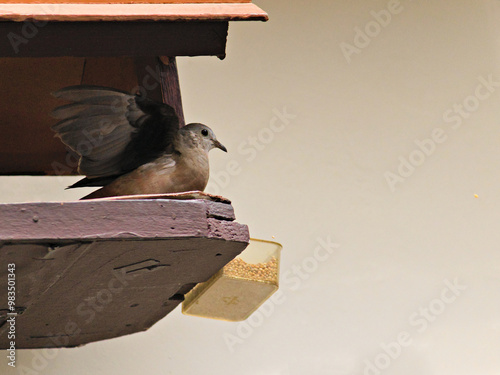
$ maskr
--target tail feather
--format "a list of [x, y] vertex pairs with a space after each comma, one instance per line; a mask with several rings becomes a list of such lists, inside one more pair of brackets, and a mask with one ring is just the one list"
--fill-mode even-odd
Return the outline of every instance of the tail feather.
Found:
[[93, 187], [104, 186], [110, 183], [115, 180], [118, 176], [109, 176], [111, 177], [98, 178], [94, 178], [94, 179], [86, 177], [67, 187], [66, 189], [80, 188], [83, 187]]
[[109, 195], [105, 193], [105, 188], [102, 188], [97, 190], [92, 193], [80, 198], [80, 200], [84, 200], [91, 199], [108, 197]]

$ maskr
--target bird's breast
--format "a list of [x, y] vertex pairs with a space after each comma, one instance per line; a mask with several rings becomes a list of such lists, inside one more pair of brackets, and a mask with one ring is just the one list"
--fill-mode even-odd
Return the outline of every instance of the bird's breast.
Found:
[[209, 172], [208, 156], [206, 152], [200, 153], [199, 152], [175, 157], [171, 155], [165, 155], [151, 162], [145, 164], [133, 171], [125, 175], [120, 177], [105, 187], [105, 192], [108, 196], [117, 195], [158, 194], [164, 194], [198, 190], [203, 191], [208, 182]]
[[160, 158], [143, 166], [142, 170], [143, 189], [148, 191], [152, 194], [157, 194], [172, 193], [196, 190], [203, 191], [207, 184], [209, 176], [209, 172], [208, 155], [204, 152], [189, 152], [173, 158], [169, 155]]
[[208, 183], [209, 175], [209, 166], [208, 155], [205, 151], [197, 149], [191, 152], [182, 154], [176, 161], [176, 181], [178, 186], [182, 186], [183, 191], [198, 190], [203, 191]]

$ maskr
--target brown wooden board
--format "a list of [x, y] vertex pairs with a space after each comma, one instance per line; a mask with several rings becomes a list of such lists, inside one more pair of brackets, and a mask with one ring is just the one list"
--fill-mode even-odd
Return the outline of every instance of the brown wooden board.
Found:
[[11, 327], [7, 321], [7, 276], [9, 264], [15, 264], [16, 300], [16, 348], [70, 347], [145, 330], [174, 309], [193, 286], [208, 279], [246, 247], [249, 240], [248, 227], [234, 222], [234, 214], [230, 204], [203, 200], [159, 200], [103, 200], [57, 203], [1, 204], [0, 212], [0, 349], [8, 348], [7, 330]]
[[106, 22], [93, 21], [85, 22], [75, 20], [71, 22], [0, 22], [0, 57], [48, 57], [69, 56], [76, 57], [119, 56], [190, 56], [205, 55], [224, 56], [228, 25], [228, 21], [184, 22], [152, 22], [147, 17], [142, 22], [135, 20], [120, 22], [116, 20], [110, 20]]
[[[173, 107], [179, 119], [179, 127], [185, 126], [185, 122], [182, 104], [179, 79], [175, 57], [169, 57], [163, 56], [161, 57], [139, 57], [135, 58], [135, 63], [138, 80], [146, 92], [145, 94], [150, 98], [157, 101], [167, 103]], [[154, 79], [155, 76], [160, 79]], [[146, 90], [147, 86], [150, 90]]]
[[252, 3], [202, 3], [180, 4], [162, 4], [160, 0], [149, 1], [145, 0], [134, 1], [130, 0], [93, 3], [82, 3], [78, 0], [74, 2], [68, 1], [61, 3], [0, 3], [0, 20], [17, 22], [29, 20], [42, 21], [133, 21], [223, 21], [256, 20], [266, 21], [268, 17], [264, 11]]

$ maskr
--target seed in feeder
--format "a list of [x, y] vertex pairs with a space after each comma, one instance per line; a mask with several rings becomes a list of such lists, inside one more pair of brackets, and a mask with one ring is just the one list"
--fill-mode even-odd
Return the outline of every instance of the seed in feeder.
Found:
[[224, 274], [231, 277], [240, 278], [263, 282], [277, 283], [278, 279], [278, 262], [276, 257], [272, 257], [267, 263], [258, 263], [254, 264], [248, 263], [239, 258], [235, 259], [224, 267]]

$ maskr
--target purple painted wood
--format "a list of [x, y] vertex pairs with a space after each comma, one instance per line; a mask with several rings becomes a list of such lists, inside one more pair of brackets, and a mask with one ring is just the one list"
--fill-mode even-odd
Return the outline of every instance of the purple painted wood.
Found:
[[212, 218], [230, 220], [230, 221], [235, 220], [235, 216], [231, 206], [227, 204], [221, 204], [218, 202], [206, 201], [207, 213], [207, 217]]
[[234, 213], [230, 204], [200, 200], [102, 200], [61, 203], [0, 204], [0, 348], [7, 348], [7, 324], [1, 324], [7, 319], [7, 264], [15, 264], [16, 282], [16, 344], [17, 348], [70, 347], [145, 330], [176, 307], [188, 291], [197, 283], [205, 281], [242, 251], [248, 245], [248, 227], [234, 222]]
[[216, 216], [220, 219], [227, 220], [234, 220], [234, 214], [231, 205], [201, 200], [110, 200], [108, 201], [82, 201], [62, 203], [44, 203], [0, 204], [0, 242], [11, 241], [37, 241], [54, 239], [68, 240], [112, 238], [116, 239], [139, 238], [202, 237], [210, 236], [207, 216]]

